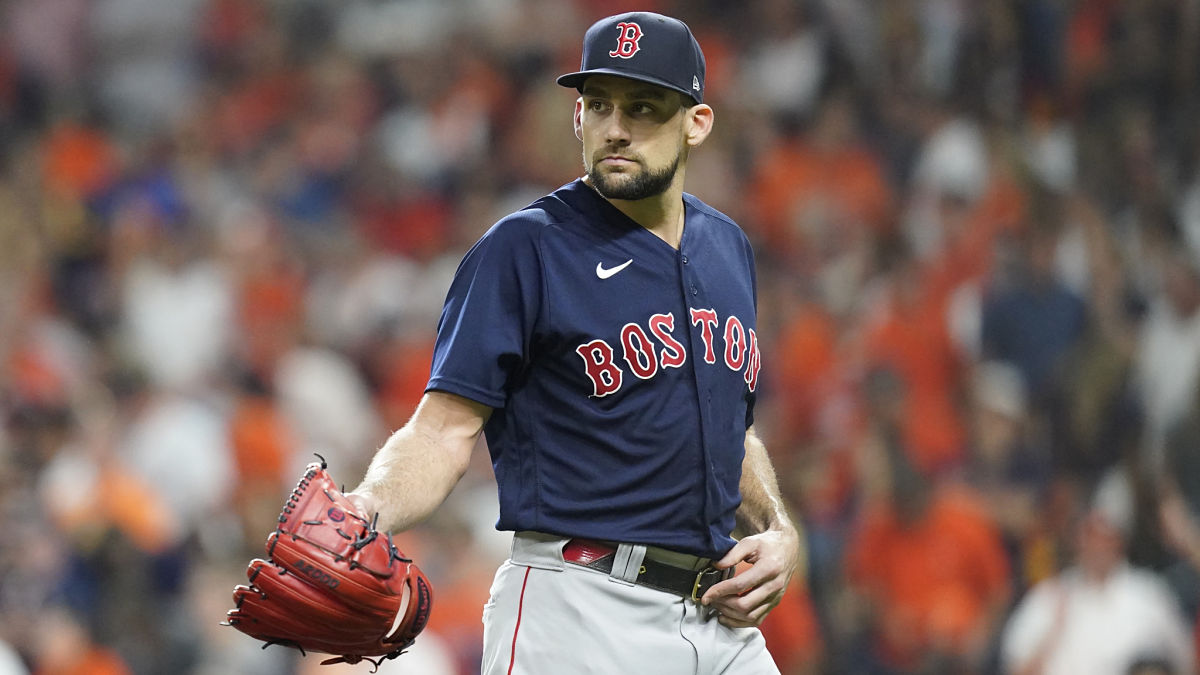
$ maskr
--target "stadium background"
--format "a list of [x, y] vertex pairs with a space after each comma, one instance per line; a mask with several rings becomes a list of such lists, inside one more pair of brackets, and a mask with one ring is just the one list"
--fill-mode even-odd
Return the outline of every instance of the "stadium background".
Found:
[[[404, 421], [422, 392], [440, 300], [460, 255], [497, 218], [580, 174], [569, 118], [574, 97], [552, 80], [577, 65], [580, 36], [593, 19], [624, 9], [658, 10], [688, 20], [706, 50], [716, 132], [692, 160], [687, 188], [740, 222], [759, 250], [762, 370], [758, 419], [791, 506], [808, 528], [809, 592], [796, 588], [763, 626], [784, 673], [934, 672], [949, 659], [973, 664], [963, 672], [995, 672], [995, 646], [1013, 601], [1072, 560], [1073, 530], [1096, 482], [1122, 471], [1132, 489], [1100, 506], [1129, 534], [1128, 556], [1173, 585], [1190, 629], [1197, 614], [1196, 549], [1182, 513], [1200, 511], [1200, 394], [1200, 136], [1197, 132], [1200, 4], [1189, 0], [757, 0], [746, 2], [643, 0], [2, 0], [0, 4], [0, 595], [0, 673], [335, 673], [280, 647], [268, 650], [217, 622], [302, 465], [320, 451], [341, 479], [354, 481], [388, 431]], [[434, 620], [416, 648], [383, 672], [477, 673], [481, 605], [507, 540], [493, 531], [494, 486], [484, 454], [432, 521], [400, 538], [438, 588]], [[920, 526], [888, 529], [878, 514], [908, 514]]]

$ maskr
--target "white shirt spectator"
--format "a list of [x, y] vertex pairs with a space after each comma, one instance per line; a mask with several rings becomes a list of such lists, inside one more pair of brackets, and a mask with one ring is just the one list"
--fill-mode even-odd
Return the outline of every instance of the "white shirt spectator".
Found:
[[127, 277], [123, 291], [124, 326], [128, 355], [138, 361], [155, 385], [164, 388], [187, 388], [201, 383], [225, 364], [232, 340], [233, 312], [233, 291], [228, 278], [219, 267], [207, 262], [190, 263], [177, 270], [147, 259], [137, 262]]
[[1151, 656], [1167, 659], [1181, 675], [1193, 672], [1193, 660], [1187, 627], [1169, 590], [1153, 573], [1123, 563], [1102, 583], [1090, 582], [1076, 569], [1036, 585], [1016, 608], [1005, 629], [1002, 645], [1004, 673], [1016, 673], [1046, 648], [1042, 675], [1125, 675], [1129, 666], [1139, 658]]
[[121, 458], [146, 484], [154, 487], [181, 523], [190, 528], [200, 528], [208, 518], [229, 504], [229, 492], [235, 476], [232, 450], [229, 443], [227, 417], [222, 410], [201, 400], [176, 394], [160, 393], [153, 398], [130, 425], [118, 449]]
[[1166, 433], [1187, 414], [1196, 399], [1197, 389], [1200, 385], [1200, 308], [1183, 314], [1165, 294], [1152, 302], [1139, 334], [1136, 361], [1135, 380], [1146, 414], [1147, 431], [1152, 463], [1157, 466]]
[[297, 347], [285, 355], [278, 364], [274, 379], [278, 400], [285, 416], [299, 439], [300, 447], [292, 458], [292, 473], [298, 475], [306, 464], [314, 460], [313, 453], [319, 453], [338, 467], [360, 461], [364, 467], [374, 451], [386, 438], [386, 430], [376, 410], [367, 384], [352, 362], [341, 353], [331, 349], [316, 347]]

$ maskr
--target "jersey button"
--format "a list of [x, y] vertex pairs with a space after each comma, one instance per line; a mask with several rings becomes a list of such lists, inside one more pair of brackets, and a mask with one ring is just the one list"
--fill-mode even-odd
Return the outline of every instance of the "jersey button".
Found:
[[686, 265], [687, 264], [689, 263], [688, 257], [684, 254], [681, 258], [682, 263]]
[[692, 285], [690, 289], [692, 294], [695, 295], [693, 296], [698, 295], [698, 290], [695, 285]]

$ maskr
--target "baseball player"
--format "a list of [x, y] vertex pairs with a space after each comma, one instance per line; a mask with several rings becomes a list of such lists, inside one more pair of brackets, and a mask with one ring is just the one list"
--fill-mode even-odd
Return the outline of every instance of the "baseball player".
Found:
[[757, 337], [754, 257], [746, 237], [736, 223], [682, 190], [688, 158], [713, 129], [714, 111], [704, 103], [705, 57], [687, 25], [673, 18], [638, 11], [602, 19], [585, 33], [581, 70], [558, 77], [559, 84], [579, 91], [573, 116], [587, 174], [497, 222], [463, 258], [444, 304], [427, 392], [411, 420], [381, 447], [350, 499], [380, 516], [381, 529], [405, 529], [425, 518], [443, 501], [465, 470], [478, 435], [485, 434], [498, 485], [500, 529], [514, 531], [511, 557], [499, 568], [484, 611], [484, 673], [778, 673], [757, 626], [777, 603], [801, 559], [799, 535], [784, 508], [766, 451], [752, 429], [753, 409], [761, 362]]

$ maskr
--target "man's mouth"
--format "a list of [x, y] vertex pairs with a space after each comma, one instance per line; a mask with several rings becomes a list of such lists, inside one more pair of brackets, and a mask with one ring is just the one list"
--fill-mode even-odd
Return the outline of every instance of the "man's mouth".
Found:
[[610, 155], [602, 157], [598, 163], [599, 165], [615, 168], [621, 168], [633, 166], [638, 163], [634, 160], [629, 158], [616, 155]]

